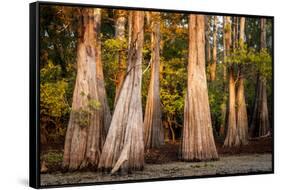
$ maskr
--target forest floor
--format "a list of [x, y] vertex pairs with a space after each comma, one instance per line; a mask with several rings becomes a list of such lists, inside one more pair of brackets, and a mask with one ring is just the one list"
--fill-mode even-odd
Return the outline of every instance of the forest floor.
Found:
[[143, 171], [137, 171], [130, 174], [123, 175], [118, 174], [112, 175], [99, 172], [89, 171], [61, 172], [58, 164], [54, 164], [59, 161], [61, 164], [61, 151], [55, 150], [45, 150], [44, 156], [41, 156], [41, 160], [45, 160], [48, 154], [48, 160], [46, 160], [48, 171], [41, 175], [41, 186], [50, 185], [55, 185], [79, 183], [108, 182], [112, 181], [135, 180], [141, 180], [157, 178], [169, 178], [189, 176], [219, 175], [232, 174], [245, 174], [251, 172], [268, 172], [272, 171], [272, 138], [267, 138], [265, 139], [253, 140], [248, 143], [250, 144], [234, 149], [228, 149], [222, 148], [221, 144], [217, 144], [217, 147], [220, 157], [218, 161], [202, 162], [183, 162], [178, 159], [178, 155], [179, 143], [170, 143], [165, 145], [161, 148], [152, 150], [146, 152], [145, 159], [146, 163]]

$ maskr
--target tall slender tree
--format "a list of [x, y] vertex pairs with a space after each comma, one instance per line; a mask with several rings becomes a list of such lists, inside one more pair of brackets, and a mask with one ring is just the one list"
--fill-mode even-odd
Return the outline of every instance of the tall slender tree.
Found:
[[216, 73], [217, 57], [217, 16], [214, 16], [213, 27], [213, 42], [212, 61], [210, 67], [210, 80], [213, 81], [216, 79]]
[[[120, 49], [118, 53], [118, 72], [116, 82], [116, 87], [114, 104], [116, 105], [117, 99], [119, 96], [120, 91], [126, 74], [126, 52], [122, 49]], [[115, 36], [119, 43], [125, 43], [126, 41], [125, 35], [126, 29], [126, 24], [127, 20], [126, 15], [126, 11], [122, 10], [116, 10], [115, 15], [116, 13], [115, 30]]]
[[[242, 64], [238, 65], [238, 77], [237, 81], [238, 84], [236, 96], [237, 98], [237, 106], [236, 104], [237, 110], [237, 125], [238, 133], [240, 140], [242, 144], [247, 144], [248, 142], [248, 121], [246, 103], [245, 99], [244, 84], [244, 69]], [[241, 17], [240, 20], [240, 30], [239, 43], [239, 47], [241, 51], [244, 49], [245, 32], [244, 27], [245, 29], [245, 17]]]
[[117, 100], [109, 131], [104, 145], [99, 164], [99, 169], [110, 170], [112, 174], [119, 170], [124, 171], [139, 170], [143, 168], [144, 162], [144, 150], [143, 127], [143, 120], [141, 99], [142, 61], [143, 35], [144, 15], [143, 11], [132, 11], [132, 21], [131, 37], [128, 54], [128, 66], [127, 73], [122, 86], [119, 97]]
[[[226, 39], [228, 39], [229, 34], [227, 30], [226, 23], [226, 17], [223, 17], [223, 31], [224, 29], [223, 36], [223, 89], [224, 93], [223, 94], [223, 98], [221, 106], [221, 121], [219, 135], [224, 137], [225, 133], [226, 120], [227, 108], [227, 72], [226, 61], [227, 51], [230, 51], [226, 48], [231, 48], [226, 46]], [[229, 41], [228, 43], [230, 43]]]
[[101, 41], [100, 37], [101, 19], [101, 9], [99, 8], [95, 8], [97, 9], [94, 9], [94, 38], [95, 44], [94, 42], [96, 64], [97, 86], [98, 84], [97, 90], [98, 88], [98, 95], [100, 100], [101, 108], [100, 106], [101, 111], [103, 114], [101, 115], [103, 122], [103, 141], [104, 141], [111, 122], [111, 115], [108, 103], [107, 96], [105, 88], [104, 76], [103, 71], [103, 67], [101, 59]]
[[96, 167], [99, 160], [102, 147], [102, 139], [104, 126], [102, 116], [104, 113], [102, 107], [101, 99], [99, 97], [99, 88], [97, 76], [97, 64], [96, 53], [98, 44], [96, 39], [97, 33], [97, 28], [94, 28], [95, 24], [95, 9], [84, 8], [80, 10], [79, 21], [77, 55], [77, 73], [75, 87], [74, 89], [72, 106], [65, 141], [64, 151], [63, 166], [68, 169], [73, 170], [89, 166], [90, 165]]
[[160, 90], [159, 83], [160, 71], [159, 73], [160, 67], [160, 14], [161, 13], [157, 12], [150, 13], [151, 24], [150, 29], [151, 27], [151, 62], [150, 60], [151, 68], [151, 74], [149, 87], [145, 113], [144, 122], [144, 142], [146, 148], [156, 148], [161, 146], [164, 142], [164, 133], [162, 125], [161, 117], [162, 113], [161, 113]]
[[[240, 145], [240, 141], [237, 128], [236, 121], [236, 99], [235, 86], [234, 65], [233, 63], [229, 63], [229, 94], [228, 113], [227, 128], [227, 132], [226, 137], [224, 142], [224, 146], [227, 147], [237, 146]], [[233, 48], [235, 47], [236, 31], [236, 27], [231, 27], [231, 22], [230, 17], [226, 17], [226, 25], [225, 32], [226, 48], [227, 56], [231, 55], [230, 54], [231, 36], [231, 28], [233, 28]]]
[[210, 28], [209, 24], [210, 20], [211, 17], [209, 16], [205, 16], [205, 30], [206, 28], [205, 37], [205, 41], [206, 51], [205, 49], [206, 55], [206, 64], [207, 66], [211, 64], [211, 53], [210, 40], [209, 42], [210, 36]]
[[[267, 107], [267, 92], [266, 90], [267, 84], [266, 78], [261, 75], [259, 72], [257, 75], [256, 94], [255, 98], [253, 114], [252, 113], [251, 127], [250, 125], [251, 131], [251, 136], [253, 137], [266, 135], [270, 133], [269, 128], [268, 105]], [[261, 51], [267, 48], [266, 41], [266, 20], [265, 18], [261, 18], [260, 23], [260, 47]]]
[[184, 122], [182, 146], [181, 147], [181, 153], [182, 159], [187, 161], [194, 160], [210, 160], [217, 159], [218, 157], [213, 135], [209, 103], [208, 94], [206, 74], [205, 67], [205, 17], [202, 15], [197, 15], [191, 14], [189, 17], [189, 43], [188, 66], [187, 93], [185, 100]]

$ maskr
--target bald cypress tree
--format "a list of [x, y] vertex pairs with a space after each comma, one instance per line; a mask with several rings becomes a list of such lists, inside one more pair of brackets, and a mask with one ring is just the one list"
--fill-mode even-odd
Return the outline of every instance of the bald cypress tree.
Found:
[[184, 118], [183, 137], [181, 149], [181, 155], [183, 160], [191, 161], [194, 160], [200, 161], [205, 160], [211, 160], [218, 159], [218, 156], [213, 136], [211, 118], [208, 95], [207, 83], [205, 65], [205, 17], [202, 15], [197, 15], [191, 14], [189, 17], [189, 44], [188, 65], [187, 94], [185, 98]]
[[99, 168], [103, 170], [111, 170], [111, 173], [121, 170], [126, 172], [134, 170], [139, 170], [143, 168], [144, 162], [144, 150], [143, 127], [143, 120], [141, 98], [142, 62], [143, 35], [144, 17], [144, 13], [141, 11], [132, 11], [132, 20], [131, 37], [128, 53], [128, 66], [126, 76], [118, 97], [109, 130], [102, 152], [99, 164]]
[[145, 113], [144, 122], [144, 140], [146, 148], [154, 148], [158, 147], [164, 143], [164, 136], [161, 118], [162, 113], [161, 112], [160, 91], [159, 87], [160, 79], [160, 13], [150, 13], [151, 19], [151, 26], [150, 24], [151, 32], [151, 74], [149, 87]]

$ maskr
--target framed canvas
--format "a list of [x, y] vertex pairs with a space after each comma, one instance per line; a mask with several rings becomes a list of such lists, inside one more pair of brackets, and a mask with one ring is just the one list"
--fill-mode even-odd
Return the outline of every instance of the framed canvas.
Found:
[[274, 172], [274, 55], [274, 16], [253, 15], [142, 8], [47, 2], [35, 2], [30, 4], [30, 186], [36, 188], [151, 181], [261, 174], [269, 174]]

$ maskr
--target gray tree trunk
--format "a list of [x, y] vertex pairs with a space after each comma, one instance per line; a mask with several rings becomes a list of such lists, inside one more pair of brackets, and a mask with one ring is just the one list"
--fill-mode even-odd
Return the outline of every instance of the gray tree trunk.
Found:
[[141, 98], [142, 62], [143, 35], [144, 15], [142, 11], [133, 11], [132, 16], [131, 42], [129, 46], [127, 75], [125, 77], [119, 97], [117, 101], [109, 130], [102, 152], [99, 164], [99, 168], [103, 170], [111, 170], [111, 174], [119, 170], [127, 172], [134, 170], [141, 170], [144, 165], [144, 150], [143, 127], [143, 120]]
[[[116, 81], [116, 85], [115, 98], [114, 105], [116, 105], [117, 100], [119, 96], [120, 91], [126, 74], [126, 54], [124, 50], [120, 50], [118, 53], [118, 71]], [[126, 27], [125, 29], [126, 21], [126, 11], [122, 10], [116, 10], [116, 14], [115, 31], [115, 35], [116, 39], [123, 43], [126, 41], [125, 35]]]

